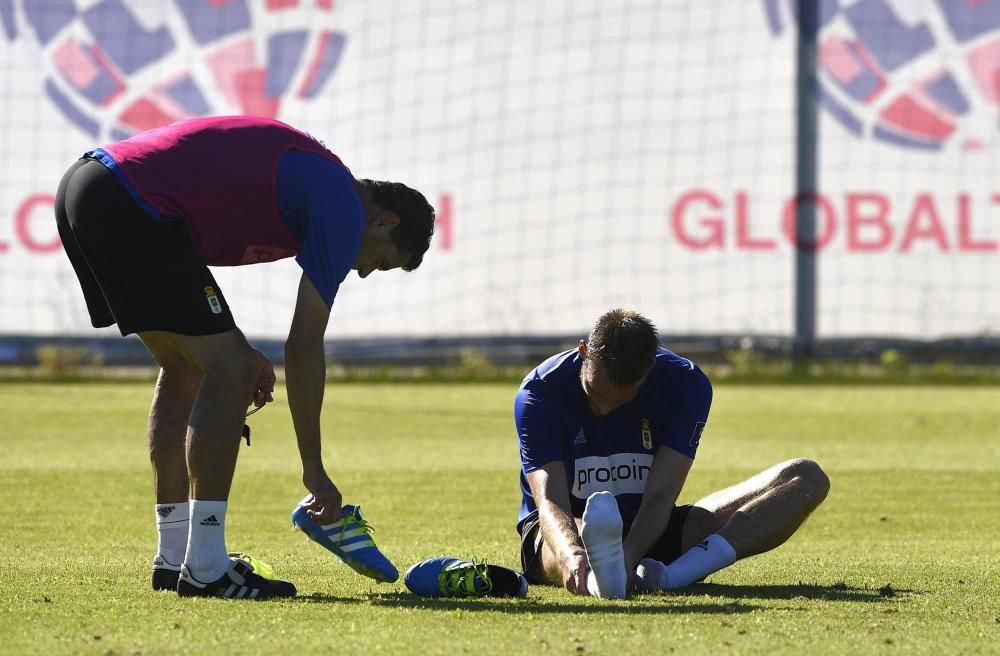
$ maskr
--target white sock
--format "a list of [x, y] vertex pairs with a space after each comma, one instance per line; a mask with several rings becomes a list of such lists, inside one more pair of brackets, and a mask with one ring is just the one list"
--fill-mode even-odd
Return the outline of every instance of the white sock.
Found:
[[224, 534], [225, 516], [228, 505], [227, 501], [203, 501], [191, 499], [190, 504], [190, 527], [185, 558], [185, 564], [191, 574], [198, 582], [209, 583], [220, 578], [230, 568], [230, 561], [226, 548]]
[[166, 504], [155, 504], [156, 524], [158, 535], [157, 555], [164, 560], [167, 564], [179, 567], [184, 560], [189, 530], [189, 510], [188, 501], [183, 502]]
[[589, 497], [582, 517], [581, 536], [588, 558], [591, 570], [587, 583], [590, 594], [603, 598], [623, 599], [626, 595], [627, 573], [625, 567], [622, 540], [623, 522], [614, 496], [608, 492], [597, 492]]
[[591, 596], [601, 597], [600, 589], [594, 572], [592, 569], [588, 571], [586, 583], [587, 591]]
[[737, 560], [735, 550], [720, 534], [712, 534], [702, 542], [694, 546], [666, 567], [667, 573], [664, 589], [676, 589], [684, 587], [732, 564]]
[[635, 590], [641, 593], [652, 593], [669, 589], [667, 586], [667, 577], [668, 573], [667, 566], [660, 561], [650, 558], [644, 558], [638, 564], [634, 581]]

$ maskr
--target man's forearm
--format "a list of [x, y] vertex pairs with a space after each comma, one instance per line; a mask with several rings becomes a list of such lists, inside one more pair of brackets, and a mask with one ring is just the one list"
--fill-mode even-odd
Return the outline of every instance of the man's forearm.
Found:
[[286, 384], [289, 404], [301, 459], [304, 467], [322, 467], [320, 418], [324, 394], [326, 371], [322, 340], [317, 344], [306, 347], [286, 348]]
[[692, 460], [686, 456], [662, 445], [658, 450], [648, 477], [646, 487], [640, 507], [633, 521], [628, 535], [623, 543], [627, 568], [631, 570], [645, 556], [661, 537], [666, 529], [673, 509], [691, 466]]
[[638, 563], [652, 548], [663, 534], [668, 524], [672, 510], [674, 499], [656, 498], [652, 497], [644, 499], [639, 511], [634, 519], [629, 532], [623, 542], [626, 563], [626, 567], [632, 570]]
[[583, 551], [583, 546], [573, 517], [561, 507], [550, 501], [545, 501], [539, 507], [540, 528], [543, 538], [557, 556], [562, 557], [569, 554]]

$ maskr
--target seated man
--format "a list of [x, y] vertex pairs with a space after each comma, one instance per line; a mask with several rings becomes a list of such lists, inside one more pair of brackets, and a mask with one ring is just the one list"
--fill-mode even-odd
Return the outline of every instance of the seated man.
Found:
[[618, 308], [604, 314], [577, 348], [549, 357], [524, 379], [515, 400], [515, 419], [520, 442], [522, 505], [517, 526], [521, 539], [522, 567], [529, 582], [560, 585], [572, 592], [610, 598], [625, 598], [630, 578], [638, 591], [673, 590], [694, 583], [738, 560], [773, 549], [789, 538], [827, 495], [830, 480], [812, 460], [795, 459], [782, 462], [733, 487], [719, 491], [691, 505], [675, 506], [692, 464], [709, 412], [713, 392], [708, 378], [694, 363], [659, 346], [655, 327], [642, 315]]

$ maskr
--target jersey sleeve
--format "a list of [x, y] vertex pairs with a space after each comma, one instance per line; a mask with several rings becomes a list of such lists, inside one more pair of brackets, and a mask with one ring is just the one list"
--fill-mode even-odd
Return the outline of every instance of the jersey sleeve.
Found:
[[281, 158], [277, 178], [279, 207], [288, 227], [301, 242], [296, 260], [327, 305], [331, 307], [340, 285], [352, 268], [360, 246], [361, 234], [364, 223], [364, 213], [355, 189], [353, 176], [343, 167], [316, 154], [291, 151]]
[[562, 459], [561, 434], [563, 430], [560, 410], [557, 401], [550, 397], [541, 389], [542, 385], [533, 385], [529, 382], [518, 390], [514, 405], [515, 422], [518, 434], [523, 473], [528, 473], [551, 463]]
[[664, 419], [664, 427], [659, 440], [660, 445], [668, 447], [690, 458], [694, 458], [704, 429], [706, 425], [712, 401], [712, 386], [707, 376], [699, 368], [694, 368], [680, 385], [674, 386], [669, 393], [669, 402], [664, 404], [667, 408], [667, 413]]

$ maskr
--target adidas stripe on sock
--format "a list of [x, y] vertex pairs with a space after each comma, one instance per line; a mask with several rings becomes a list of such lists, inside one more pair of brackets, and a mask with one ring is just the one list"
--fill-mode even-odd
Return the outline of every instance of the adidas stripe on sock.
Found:
[[715, 572], [731, 565], [737, 560], [735, 550], [720, 534], [712, 534], [703, 541], [690, 549], [667, 566], [665, 585], [664, 589], [676, 589], [685, 587]]
[[230, 568], [230, 562], [225, 543], [224, 532], [225, 518], [228, 505], [227, 501], [204, 501], [191, 499], [190, 504], [190, 526], [184, 563], [193, 577], [200, 582], [207, 583], [217, 580]]
[[627, 573], [625, 567], [622, 540], [623, 522], [614, 496], [608, 492], [598, 492], [589, 497], [582, 517], [581, 536], [592, 572], [588, 575], [588, 590], [592, 595], [604, 598], [623, 599], [626, 595]]
[[189, 533], [189, 510], [188, 501], [178, 503], [156, 504], [154, 507], [158, 537], [157, 555], [161, 557], [167, 564], [178, 566], [183, 562]]

